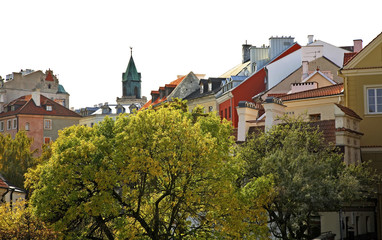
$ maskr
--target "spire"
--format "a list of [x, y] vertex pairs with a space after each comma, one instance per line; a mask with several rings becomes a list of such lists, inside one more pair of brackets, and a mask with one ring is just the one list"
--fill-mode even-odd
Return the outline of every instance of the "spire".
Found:
[[123, 73], [123, 77], [122, 81], [141, 81], [141, 76], [138, 72], [135, 65], [132, 55], [132, 47], [130, 47], [131, 52], [131, 56], [125, 73]]

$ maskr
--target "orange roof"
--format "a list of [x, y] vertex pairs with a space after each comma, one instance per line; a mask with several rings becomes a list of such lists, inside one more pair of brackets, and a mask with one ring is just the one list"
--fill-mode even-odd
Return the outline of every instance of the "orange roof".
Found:
[[48, 73], [45, 79], [47, 81], [55, 81], [53, 80], [52, 71], [48, 70]]
[[342, 93], [343, 89], [344, 88], [342, 83], [330, 86], [314, 89], [290, 94], [280, 97], [280, 99], [284, 101], [301, 99], [327, 96], [336, 95]]
[[[150, 106], [158, 104], [167, 100], [167, 98], [165, 95], [164, 97], [160, 99], [159, 96], [153, 103], [152, 100], [150, 100], [143, 105], [141, 109], [144, 109], [149, 107]], [[182, 76], [175, 80], [171, 82], [169, 83], [171, 84], [165, 84], [166, 87], [172, 87], [174, 88], [182, 82], [182, 81], [187, 75], [183, 76]], [[159, 94], [159, 91], [157, 90], [153, 90], [152, 89], [151, 94]], [[162, 87], [159, 87], [159, 90], [163, 90], [166, 88]]]

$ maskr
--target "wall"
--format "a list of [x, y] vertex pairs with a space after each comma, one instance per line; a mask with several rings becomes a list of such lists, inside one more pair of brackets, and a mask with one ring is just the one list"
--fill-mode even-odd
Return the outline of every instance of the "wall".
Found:
[[188, 100], [187, 104], [188, 106], [190, 111], [198, 105], [202, 106], [205, 110], [206, 113], [209, 112], [209, 107], [212, 106], [212, 111], [217, 111], [218, 105], [215, 97], [212, 93], [211, 95], [203, 97], [190, 100]]

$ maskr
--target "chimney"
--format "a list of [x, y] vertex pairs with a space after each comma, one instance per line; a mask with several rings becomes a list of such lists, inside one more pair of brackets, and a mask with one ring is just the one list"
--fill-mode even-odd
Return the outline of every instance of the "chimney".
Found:
[[265, 112], [266, 116], [265, 125], [265, 131], [267, 131], [274, 125], [280, 124], [279, 117], [285, 114], [285, 107], [286, 107], [280, 99], [273, 97], [267, 97], [263, 105]]
[[354, 41], [353, 39], [354, 47], [353, 52], [357, 53], [361, 51], [362, 49], [362, 43], [363, 43], [362, 39], [355, 39]]
[[258, 111], [260, 110], [256, 108], [256, 104], [254, 103], [249, 102], [245, 101], [240, 101], [237, 107], [236, 107], [239, 120], [238, 123], [238, 130], [237, 141], [242, 142], [246, 140], [246, 136], [247, 136], [250, 125], [249, 120], [256, 120], [258, 116]]
[[314, 35], [308, 35], [308, 44], [309, 44], [313, 43], [313, 39]]
[[39, 102], [41, 101], [40, 98], [40, 89], [36, 89], [31, 95], [32, 95], [32, 98], [36, 106], [40, 106], [41, 103]]
[[251, 44], [247, 44], [247, 40], [246, 43], [242, 45], [242, 63], [244, 63], [250, 60], [250, 47], [252, 46]]
[[302, 80], [303, 80], [309, 76], [308, 69], [308, 61], [302, 61]]

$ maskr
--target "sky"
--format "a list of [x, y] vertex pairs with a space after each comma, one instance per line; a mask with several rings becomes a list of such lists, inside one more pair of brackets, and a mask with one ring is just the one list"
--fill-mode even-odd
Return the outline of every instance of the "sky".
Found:
[[337, 46], [352, 46], [354, 39], [362, 39], [364, 47], [382, 31], [382, 20], [380, 16], [382, 0], [356, 1], [352, 0], [342, 1], [325, 0], [317, 1], [289, 0], [229, 0], [111, 0], [107, 1], [91, 0], [45, 0], [16, 0], [14, 1], [0, 1], [0, 31], [0, 74], [3, 78], [13, 72], [18, 72], [22, 69], [45, 70], [52, 69], [70, 96], [70, 107], [79, 108], [107, 102], [111, 104], [116, 102], [116, 98], [122, 96], [122, 74], [126, 69], [130, 56], [130, 47], [133, 47], [133, 56], [137, 69], [142, 74], [142, 95], [151, 100], [150, 92], [176, 79], [178, 75], [186, 75], [191, 71], [211, 77], [217, 77], [237, 65], [241, 63], [242, 46], [246, 41], [254, 46], [269, 45], [269, 36], [291, 36], [301, 45], [307, 45], [307, 35], [314, 35], [314, 39], [319, 39]]

